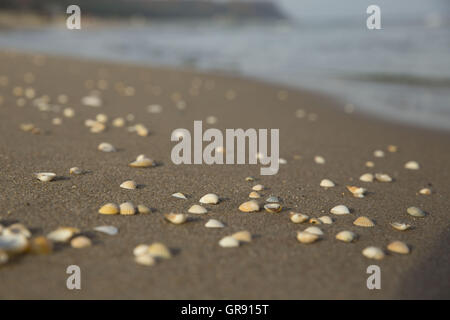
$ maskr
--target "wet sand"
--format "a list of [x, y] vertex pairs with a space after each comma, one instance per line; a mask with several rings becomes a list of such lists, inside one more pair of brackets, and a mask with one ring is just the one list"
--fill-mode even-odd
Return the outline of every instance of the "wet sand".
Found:
[[[402, 126], [344, 112], [338, 102], [324, 96], [235, 77], [51, 57], [47, 58], [11, 53], [0, 53], [0, 74], [8, 77], [9, 83], [0, 87], [3, 101], [0, 108], [0, 224], [20, 222], [30, 227], [34, 235], [44, 235], [61, 225], [78, 227], [94, 240], [93, 247], [82, 249], [59, 245], [53, 254], [46, 256], [22, 255], [0, 268], [0, 298], [63, 299], [301, 299], [385, 299], [450, 298], [449, 239], [450, 134]], [[204, 128], [280, 128], [280, 156], [288, 161], [275, 176], [259, 176], [260, 165], [174, 165], [170, 158], [171, 148], [170, 133], [177, 128], [193, 129], [193, 120], [203, 120]], [[334, 224], [321, 226], [326, 234], [322, 240], [309, 246], [296, 241], [296, 231], [307, 227], [289, 222], [289, 211], [294, 210], [316, 217], [327, 214], [332, 207], [343, 203], [352, 209], [352, 215], [334, 217]], [[261, 201], [271, 194], [280, 197], [285, 210], [280, 213], [241, 213], [237, 209], [251, 191], [252, 183], [244, 181], [247, 175], [266, 186]], [[110, 119], [132, 113], [137, 119], [131, 124], [144, 123], [150, 130], [150, 136], [143, 137], [109, 125], [106, 132], [91, 134], [83, 121], [104, 112]], [[66, 118], [60, 113], [39, 111], [28, 98], [25, 106], [19, 107], [12, 92], [15, 86], [34, 87], [38, 96], [49, 95], [53, 104], [75, 108], [75, 118]], [[209, 212], [184, 225], [172, 225], [162, 219], [164, 212], [185, 211], [202, 196], [211, 192], [217, 193], [223, 200], [216, 206], [207, 206]], [[137, 244], [161, 241], [173, 250], [174, 257], [150, 267], [138, 266], [133, 260], [132, 250]], [[153, 214], [129, 216], [102, 216], [96, 211], [105, 202], [145, 204], [155, 210]], [[381, 261], [369, 260], [360, 253], [368, 245], [384, 247], [392, 240], [403, 240], [413, 248], [410, 255], [389, 254]], [[100, 108], [84, 107], [79, 100], [90, 93], [85, 80], [107, 80], [109, 87], [101, 92], [103, 104]], [[253, 241], [238, 248], [220, 248], [217, 243], [222, 237], [246, 228], [255, 236]], [[66, 267], [73, 264], [81, 266], [82, 289], [70, 291], [66, 287]], [[381, 290], [368, 290], [366, 268], [373, 263], [381, 267]], [[392, 183], [364, 183], [357, 179], [365, 172], [386, 172], [395, 179]], [[144, 169], [132, 169], [126, 165], [142, 153], [160, 162], [160, 166]], [[345, 229], [355, 231], [360, 236], [356, 242], [348, 244], [334, 240], [335, 233]], [[345, 188], [349, 183], [365, 187], [370, 191], [364, 199], [354, 198]], [[33, 172], [52, 171], [62, 178], [44, 184], [33, 177]], [[351, 224], [359, 214], [375, 220], [376, 227], [364, 229]], [[109, 236], [91, 231], [98, 225], [113, 225], [119, 228], [119, 235]], [[201, 87], [197, 96], [189, 95], [189, 88], [196, 77], [215, 87]], [[30, 122], [46, 132], [38, 136], [19, 130], [20, 124]], [[113, 88], [119, 81], [135, 89], [135, 96], [122, 96]], [[414, 218], [406, 214], [406, 207], [419, 206], [429, 214], [424, 218]], [[388, 226], [393, 220], [413, 224], [413, 230], [399, 232]], [[117, 153], [102, 153], [96, 149], [100, 142], [110, 142], [119, 149]], [[209, 218], [219, 219], [227, 225], [222, 229], [208, 229], [203, 226]], [[121, 190], [119, 183], [132, 178], [142, 186], [136, 190]], [[186, 110], [178, 111], [171, 97], [176, 91], [187, 104]], [[297, 118], [294, 113], [300, 108], [317, 115], [316, 121]], [[416, 160], [422, 165], [419, 171], [406, 170], [403, 166], [408, 160]], [[325, 190], [318, 185], [326, 177], [338, 184], [335, 188]], [[147, 113], [146, 106], [159, 103], [164, 109], [158, 114]], [[87, 171], [86, 175], [70, 176], [68, 172], [75, 165]], [[69, 101], [65, 106], [54, 101], [59, 94], [67, 94]], [[427, 196], [418, 194], [419, 189], [430, 185], [434, 194]], [[174, 191], [188, 194], [188, 200], [179, 200], [170, 196]], [[37, 79], [31, 84], [24, 83], [24, 75], [31, 71]], [[373, 150], [386, 150], [385, 158], [373, 158]], [[211, 115], [218, 117], [217, 124], [207, 125], [204, 120]], [[317, 154], [327, 159], [324, 165], [316, 164], [313, 159]], [[230, 88], [237, 93], [233, 101], [224, 97]], [[63, 125], [51, 125], [53, 117], [62, 117]], [[399, 146], [396, 154], [386, 151], [389, 144]], [[279, 90], [288, 91], [287, 99], [279, 100]], [[364, 167], [367, 160], [375, 161], [375, 168]], [[155, 95], [155, 85], [162, 89], [161, 95]]]

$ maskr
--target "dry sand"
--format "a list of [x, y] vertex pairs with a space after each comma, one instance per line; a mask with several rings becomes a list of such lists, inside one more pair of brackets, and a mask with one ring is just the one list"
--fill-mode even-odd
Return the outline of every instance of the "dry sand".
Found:
[[[0, 268], [0, 298], [53, 298], [72, 299], [89, 298], [176, 299], [234, 299], [375, 298], [450, 298], [449, 235], [450, 134], [401, 126], [344, 113], [337, 102], [323, 96], [288, 88], [288, 100], [280, 101], [277, 97], [280, 87], [238, 78], [189, 72], [53, 58], [36, 59], [28, 55], [0, 53], [0, 74], [8, 76], [10, 84], [0, 87], [0, 94], [4, 100], [0, 107], [0, 223], [21, 222], [30, 227], [34, 235], [44, 235], [59, 226], [73, 226], [88, 231], [99, 225], [115, 225], [121, 230], [115, 237], [89, 232], [95, 243], [91, 248], [77, 249], [62, 245], [50, 256], [23, 255]], [[280, 156], [288, 161], [275, 176], [259, 176], [259, 166], [238, 165], [174, 165], [170, 158], [172, 130], [181, 127], [192, 130], [194, 120], [205, 120], [208, 115], [218, 116], [217, 128], [280, 128]], [[289, 222], [289, 209], [315, 216], [326, 214], [336, 204], [345, 204], [354, 210], [351, 215], [335, 217], [335, 224], [323, 227], [325, 238], [315, 244], [305, 245], [296, 242], [296, 231], [307, 227]], [[18, 107], [12, 92], [13, 86], [34, 87], [38, 96], [48, 94], [54, 102], [58, 94], [67, 94], [76, 114], [71, 120], [53, 112], [39, 112], [29, 100], [26, 106]], [[251, 175], [268, 188], [262, 195], [279, 195], [286, 210], [278, 214], [238, 212], [237, 207], [246, 200], [252, 184], [243, 179]], [[99, 113], [105, 113], [111, 118], [132, 113], [152, 131], [148, 137], [140, 137], [121, 128], [111, 128], [100, 134], [90, 133], [83, 122]], [[185, 211], [202, 196], [211, 191], [225, 199], [194, 221], [180, 226], [169, 224], [162, 219], [163, 212]], [[163, 242], [174, 250], [175, 256], [152, 267], [138, 266], [133, 260], [132, 250], [138, 243], [150, 243], [155, 241]], [[98, 207], [107, 202], [122, 202], [128, 200], [155, 208], [155, 213], [135, 216], [104, 216], [97, 213]], [[360, 253], [368, 245], [384, 247], [393, 239], [406, 241], [413, 250], [408, 256], [389, 254], [381, 261], [368, 260]], [[110, 87], [102, 92], [104, 106], [98, 109], [81, 105], [79, 100], [90, 92], [84, 84], [87, 79], [108, 81]], [[220, 238], [245, 228], [255, 235], [254, 242], [226, 250], [217, 246]], [[66, 267], [72, 264], [80, 265], [82, 273], [82, 290], [69, 291], [66, 287]], [[141, 152], [163, 163], [159, 167], [144, 169], [131, 169], [126, 165]], [[366, 268], [373, 263], [381, 267], [382, 290], [368, 290]], [[366, 172], [386, 172], [395, 178], [394, 183], [361, 183], [357, 177]], [[189, 96], [188, 91], [195, 77], [216, 82], [213, 90], [202, 88], [198, 96]], [[335, 233], [345, 229], [356, 231], [360, 237], [355, 243], [347, 244], [334, 240]], [[348, 184], [364, 185], [371, 192], [363, 199], [353, 198], [344, 187]], [[65, 178], [43, 184], [33, 177], [33, 172], [52, 171]], [[376, 227], [364, 229], [353, 226], [352, 221], [361, 214], [375, 219]], [[114, 84], [120, 81], [135, 88], [136, 95], [128, 97], [120, 96], [114, 89]], [[19, 130], [19, 124], [30, 122], [45, 130], [47, 134], [35, 135]], [[414, 205], [422, 208], [430, 214], [422, 220], [406, 215], [406, 208]], [[400, 147], [397, 153], [386, 152], [386, 158], [373, 158], [373, 150], [386, 148], [390, 143]], [[396, 231], [388, 225], [392, 220], [412, 223], [414, 229], [404, 232]], [[187, 103], [186, 111], [178, 111], [170, 97], [175, 92], [179, 92]], [[317, 121], [295, 118], [295, 111], [300, 108], [318, 115]], [[211, 217], [227, 223], [224, 229], [207, 229], [203, 225]], [[120, 148], [116, 153], [102, 153], [96, 149], [103, 140]], [[143, 186], [136, 190], [122, 190], [118, 184], [131, 178]], [[422, 164], [419, 171], [405, 170], [402, 165], [410, 159]], [[318, 186], [323, 177], [337, 182], [337, 187], [325, 190]], [[144, 107], [155, 103], [163, 105], [162, 114], [149, 114]], [[77, 165], [89, 172], [78, 176], [69, 176], [68, 169]], [[431, 196], [417, 195], [418, 190], [430, 184], [434, 192]], [[36, 81], [30, 85], [23, 83], [26, 72], [35, 73]], [[234, 89], [238, 96], [232, 101], [225, 100], [225, 91]], [[189, 195], [188, 201], [169, 197], [175, 191]], [[63, 126], [53, 126], [50, 120], [57, 115], [63, 118]], [[325, 165], [314, 164], [314, 155], [322, 155], [327, 160]], [[162, 87], [162, 95], [156, 96], [149, 89], [149, 85]], [[376, 162], [373, 170], [363, 166], [368, 159]]]

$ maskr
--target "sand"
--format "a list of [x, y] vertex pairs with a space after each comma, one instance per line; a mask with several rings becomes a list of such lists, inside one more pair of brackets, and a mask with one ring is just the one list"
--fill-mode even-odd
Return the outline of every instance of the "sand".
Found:
[[[46, 256], [23, 255], [0, 268], [0, 299], [119, 299], [385, 299], [450, 298], [449, 237], [450, 134], [409, 127], [377, 120], [358, 114], [346, 114], [339, 102], [325, 96], [231, 76], [204, 74], [187, 71], [113, 64], [52, 57], [38, 59], [30, 55], [2, 52], [0, 56], [0, 74], [8, 76], [9, 84], [0, 88], [3, 99], [0, 109], [0, 224], [20, 222], [30, 227], [34, 235], [44, 235], [59, 226], [79, 227], [93, 239], [94, 246], [82, 250], [60, 245], [53, 254]], [[280, 128], [280, 156], [288, 161], [275, 176], [259, 176], [260, 165], [174, 165], [170, 158], [172, 130], [180, 127], [192, 130], [194, 120], [205, 120], [210, 114], [219, 118], [215, 128]], [[311, 245], [299, 244], [295, 232], [306, 227], [289, 222], [289, 211], [293, 210], [317, 217], [328, 213], [332, 207], [343, 203], [352, 209], [352, 215], [335, 217], [335, 224], [323, 227], [325, 238]], [[54, 102], [59, 93], [69, 96], [68, 105], [76, 110], [75, 118], [68, 119], [57, 113], [38, 111], [29, 100], [26, 106], [18, 107], [12, 92], [13, 86], [34, 87], [38, 96], [48, 94]], [[92, 134], [84, 125], [84, 120], [104, 112], [111, 118], [134, 113], [137, 123], [144, 123], [152, 131], [148, 137], [141, 137], [110, 125], [104, 133]], [[261, 194], [279, 196], [285, 209], [280, 213], [241, 213], [236, 208], [246, 200], [253, 184], [244, 180], [249, 175], [268, 188]], [[223, 199], [219, 205], [206, 205], [210, 212], [185, 225], [171, 225], [162, 219], [164, 212], [185, 211], [202, 196], [211, 192], [217, 193]], [[163, 242], [173, 250], [174, 257], [150, 267], [138, 266], [133, 260], [132, 250], [138, 243], [151, 243], [155, 241]], [[155, 210], [153, 214], [130, 216], [103, 216], [96, 212], [106, 202], [128, 202], [143, 203]], [[412, 252], [407, 257], [389, 253], [382, 261], [367, 260], [360, 252], [368, 245], [384, 247], [392, 240], [403, 240], [411, 246]], [[89, 93], [84, 81], [88, 80], [108, 80], [109, 88], [101, 91], [105, 106], [97, 109], [81, 105], [80, 99]], [[253, 242], [237, 248], [219, 248], [218, 240], [238, 230], [248, 230], [255, 236]], [[81, 267], [82, 290], [68, 290], [66, 268], [73, 263]], [[381, 290], [368, 290], [366, 268], [373, 263], [381, 267]], [[386, 172], [395, 179], [393, 183], [361, 183], [357, 177], [366, 172]], [[160, 162], [160, 167], [134, 170], [126, 165], [142, 153]], [[198, 96], [190, 96], [188, 91], [195, 77], [214, 82], [214, 89], [201, 88]], [[345, 228], [360, 234], [357, 242], [348, 244], [335, 241], [334, 235]], [[370, 193], [363, 199], [353, 198], [345, 188], [348, 183], [367, 187]], [[358, 215], [365, 215], [375, 220], [376, 228], [364, 229], [351, 225]], [[62, 178], [43, 184], [33, 177], [33, 172], [52, 171]], [[119, 228], [119, 235], [109, 236], [93, 232], [93, 227], [111, 224]], [[19, 124], [30, 121], [47, 133], [35, 135], [19, 130]], [[121, 96], [113, 88], [118, 81], [136, 89], [135, 96]], [[421, 219], [408, 216], [405, 209], [410, 206], [422, 207], [429, 215]], [[392, 221], [408, 222], [415, 227], [411, 230], [399, 233], [388, 225]], [[386, 153], [386, 158], [373, 158], [373, 150], [385, 150], [389, 144], [398, 145], [398, 153]], [[170, 96], [175, 92], [179, 92], [188, 105], [184, 111], [178, 110]], [[120, 149], [115, 153], [103, 153], [97, 150], [98, 143], [106, 141]], [[295, 111], [300, 108], [317, 115], [317, 121], [295, 118]], [[219, 219], [227, 225], [222, 229], [208, 229], [203, 226], [209, 218]], [[123, 190], [118, 185], [129, 178], [142, 186], [136, 190]], [[408, 160], [416, 160], [422, 165], [419, 171], [406, 170], [402, 167]], [[318, 185], [324, 177], [338, 183], [335, 188], [325, 190]], [[149, 114], [145, 106], [156, 103], [164, 107], [161, 114]], [[87, 170], [86, 174], [71, 177], [68, 172], [74, 165]], [[434, 192], [429, 196], [417, 195], [420, 188], [431, 185]], [[30, 71], [37, 77], [33, 84], [25, 84], [23, 76]], [[169, 197], [174, 191], [188, 194], [188, 201]], [[322, 155], [327, 160], [323, 166], [313, 162], [314, 155]], [[51, 119], [56, 116], [64, 118], [62, 126], [51, 125]], [[283, 102], [276, 96], [281, 89], [288, 91], [288, 98]], [[229, 89], [236, 91], [237, 97], [231, 101], [224, 99]], [[373, 170], [363, 166], [368, 159], [376, 162]], [[149, 89], [159, 86], [163, 92], [158, 96]]]

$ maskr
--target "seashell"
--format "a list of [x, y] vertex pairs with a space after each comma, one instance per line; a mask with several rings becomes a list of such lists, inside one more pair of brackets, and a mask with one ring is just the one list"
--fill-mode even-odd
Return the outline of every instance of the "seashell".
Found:
[[81, 101], [83, 105], [93, 107], [101, 107], [102, 103], [101, 99], [97, 96], [95, 95], [90, 95], [82, 98]]
[[91, 240], [85, 236], [77, 236], [71, 240], [71, 246], [74, 248], [83, 248], [91, 246], [92, 244]]
[[147, 106], [147, 111], [150, 113], [156, 114], [157, 113], [161, 113], [162, 111], [162, 107], [160, 105], [155, 104]]
[[207, 209], [200, 205], [193, 205], [189, 208], [188, 212], [194, 214], [203, 214], [207, 213]]
[[142, 254], [135, 257], [135, 262], [138, 264], [146, 266], [152, 266], [155, 264], [155, 260], [153, 256], [151, 254], [147, 253], [146, 254]]
[[279, 158], [279, 162], [278, 160], [279, 164], [287, 164], [287, 160], [283, 158]]
[[96, 121], [100, 123], [107, 123], [108, 119], [108, 116], [105, 114], [97, 114], [96, 117]]
[[84, 121], [84, 125], [87, 127], [91, 127], [95, 125], [98, 122], [92, 119], [87, 119]]
[[251, 182], [254, 181], [254, 178], [250, 176], [249, 176], [245, 178], [245, 181]]
[[427, 188], [422, 188], [419, 192], [420, 194], [425, 195], [431, 195], [432, 192], [431, 189]]
[[278, 203], [279, 201], [279, 199], [277, 197], [273, 196], [272, 196], [268, 198], [267, 197], [266, 202], [271, 203]]
[[375, 165], [373, 161], [367, 161], [365, 164], [365, 166], [369, 168], [373, 168]]
[[206, 119], [206, 123], [211, 125], [217, 123], [218, 119], [217, 117], [213, 116], [208, 116]]
[[375, 157], [380, 158], [384, 157], [385, 155], [384, 151], [380, 150], [375, 150], [373, 154], [374, 154]]
[[400, 231], [404, 231], [410, 229], [411, 225], [404, 223], [394, 222], [389, 224], [395, 229]]
[[349, 208], [344, 205], [338, 205], [334, 207], [329, 211], [333, 214], [337, 215], [341, 215], [350, 214], [350, 212]]
[[82, 174], [82, 170], [78, 167], [73, 167], [69, 169], [69, 173], [72, 174], [73, 174], [77, 175]]
[[309, 227], [304, 230], [306, 232], [320, 236], [323, 236], [324, 233], [323, 232], [321, 229], [315, 226], [311, 226], [313, 227]]
[[98, 212], [101, 214], [118, 214], [120, 211], [120, 209], [116, 204], [112, 203], [107, 203], [100, 208]]
[[178, 192], [173, 194], [172, 195], [172, 196], [180, 199], [187, 199], [186, 196], [182, 193]]
[[323, 179], [322, 181], [321, 179], [320, 185], [321, 187], [328, 188], [333, 187], [335, 186], [334, 182], [328, 179]]
[[133, 249], [133, 253], [136, 257], [137, 256], [149, 253], [148, 252], [149, 246], [145, 244], [140, 244]]
[[130, 202], [125, 202], [121, 204], [120, 205], [120, 214], [123, 215], [134, 215], [136, 212], [134, 204], [133, 204]]
[[238, 240], [231, 236], [226, 236], [219, 241], [219, 245], [224, 248], [227, 248], [238, 247], [239, 245], [240, 244]]
[[310, 218], [306, 215], [301, 213], [290, 212], [290, 220], [294, 223], [302, 223], [308, 220]]
[[157, 242], [155, 242], [149, 246], [147, 252], [154, 257], [159, 258], [168, 259], [172, 257], [172, 255], [169, 249], [164, 244]]
[[407, 213], [411, 215], [411, 216], [418, 217], [423, 217], [427, 214], [424, 211], [419, 208], [415, 207], [410, 207], [408, 208], [407, 209]]
[[249, 231], [243, 230], [245, 231], [240, 231], [233, 234], [230, 236], [232, 237], [240, 242], [251, 242], [252, 238], [251, 234]]
[[401, 241], [392, 241], [387, 247], [388, 250], [395, 253], [404, 254], [409, 254], [410, 252], [408, 245]]
[[169, 213], [164, 215], [165, 219], [174, 224], [181, 224], [187, 221], [187, 214], [179, 213]]
[[265, 210], [270, 213], [277, 213], [281, 211], [282, 210], [282, 206], [280, 204], [276, 203], [271, 203], [264, 205]]
[[320, 238], [319, 235], [307, 232], [308, 231], [300, 231], [298, 232], [297, 233], [297, 240], [302, 243], [307, 244], [312, 243], [316, 241]]
[[216, 194], [211, 193], [204, 195], [199, 201], [200, 203], [207, 204], [217, 204], [219, 202], [219, 198]]
[[137, 159], [129, 164], [130, 167], [137, 168], [143, 168], [152, 167], [156, 165], [156, 163], [152, 159], [144, 157]]
[[404, 165], [405, 169], [414, 170], [419, 170], [420, 168], [420, 166], [418, 162], [414, 161], [409, 161]]
[[370, 247], [366, 247], [362, 252], [362, 254], [366, 257], [370, 259], [380, 260], [384, 258], [385, 255], [382, 249], [372, 246], [368, 246]]
[[40, 173], [35, 173], [36, 178], [40, 180], [40, 181], [47, 182], [52, 181], [56, 176], [56, 174], [55, 173], [47, 172], [42, 172]]
[[138, 213], [143, 214], [147, 214], [152, 213], [152, 210], [146, 206], [142, 204], [139, 204], [137, 207], [137, 209]]
[[104, 124], [100, 122], [95, 121], [90, 128], [90, 132], [94, 133], [98, 133], [103, 132], [106, 128], [105, 124]]
[[249, 198], [256, 199], [260, 198], [259, 192], [258, 194], [256, 191], [253, 191], [249, 194]]
[[104, 233], [108, 235], [114, 235], [118, 234], [118, 228], [117, 228], [113, 226], [97, 226], [99, 227], [95, 227], [94, 230], [99, 232]]
[[333, 222], [333, 218], [332, 218], [328, 216], [322, 216], [318, 218], [323, 224], [332, 224]]
[[75, 235], [79, 233], [80, 231], [79, 229], [71, 227], [60, 227], [55, 230], [49, 233], [47, 236], [48, 239], [54, 242], [66, 242]]
[[243, 203], [239, 206], [239, 210], [243, 212], [256, 212], [260, 210], [259, 204], [254, 200], [251, 200]]
[[8, 254], [16, 254], [21, 253], [27, 250], [29, 245], [28, 240], [26, 237], [21, 234], [11, 234], [7, 235], [3, 234], [1, 235], [0, 236], [0, 249]]
[[63, 115], [68, 118], [71, 118], [75, 116], [75, 112], [74, 109], [70, 108], [65, 108], [63, 111]]
[[366, 173], [362, 175], [361, 175], [359, 179], [360, 181], [367, 182], [373, 182], [374, 180], [374, 175], [370, 173]]
[[264, 190], [264, 186], [260, 184], [258, 184], [252, 187], [253, 192], [254, 191], [260, 191]]
[[121, 184], [120, 185], [121, 188], [126, 189], [133, 190], [137, 188], [137, 186], [136, 182], [132, 180], [127, 180], [129, 181], [126, 181]]
[[121, 117], [117, 117], [119, 118], [115, 118], [112, 122], [112, 125], [115, 127], [123, 127], [125, 124], [125, 119]]
[[356, 239], [357, 235], [354, 233], [350, 231], [341, 231], [336, 235], [336, 239], [345, 242], [351, 242]]
[[210, 228], [223, 228], [224, 226], [224, 224], [218, 220], [214, 219], [209, 219], [205, 225], [205, 227]]
[[24, 225], [19, 223], [16, 223], [9, 226], [3, 230], [3, 235], [8, 235], [6, 236], [13, 235], [21, 235], [27, 238], [29, 238], [31, 237], [31, 233]]
[[114, 152], [116, 151], [115, 147], [112, 144], [104, 142], [99, 144], [98, 149], [99, 150], [103, 152]]
[[31, 123], [21, 123], [23, 124], [19, 124], [21, 125], [19, 126], [22, 131], [29, 132], [35, 128], [35, 125]]
[[149, 131], [145, 126], [141, 124], [136, 124], [138, 125], [135, 125], [136, 132], [138, 135], [143, 137], [148, 136], [149, 132]]
[[314, 224], [322, 224], [322, 222], [317, 218], [311, 218], [310, 220], [309, 218], [309, 223]]
[[9, 261], [9, 257], [8, 255], [4, 250], [0, 249], [0, 266], [7, 263]]
[[52, 119], [52, 124], [55, 125], [61, 125], [62, 123], [62, 119], [57, 117]]
[[354, 197], [359, 198], [363, 198], [365, 193], [367, 190], [364, 188], [359, 187], [355, 186], [346, 186], [347, 189], [352, 193]]
[[391, 151], [392, 153], [397, 152], [398, 148], [397, 146], [393, 145], [388, 145], [387, 149], [390, 153]]
[[392, 178], [387, 174], [380, 173], [376, 173], [375, 176], [376, 180], [380, 182], [392, 182]]
[[315, 163], [320, 164], [324, 164], [326, 162], [324, 158], [321, 156], [315, 156], [314, 159]]
[[362, 227], [374, 227], [374, 225], [375, 225], [373, 221], [367, 217], [363, 216], [359, 216], [353, 223], [354, 225]]

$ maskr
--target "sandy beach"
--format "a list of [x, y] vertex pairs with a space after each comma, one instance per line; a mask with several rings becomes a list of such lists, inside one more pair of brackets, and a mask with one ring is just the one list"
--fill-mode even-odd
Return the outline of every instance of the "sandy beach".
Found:
[[[93, 241], [92, 247], [76, 249], [67, 244], [57, 245], [50, 255], [22, 254], [0, 267], [0, 299], [388, 299], [450, 299], [450, 225], [448, 216], [450, 207], [450, 134], [379, 121], [359, 114], [346, 114], [341, 103], [323, 95], [230, 76], [71, 59], [0, 52], [0, 209], [0, 224], [7, 226], [17, 221], [29, 227], [33, 236], [45, 235], [60, 226], [77, 227]], [[260, 165], [174, 165], [171, 160], [171, 132], [178, 127], [193, 130], [193, 120], [203, 120], [204, 128], [280, 128], [280, 157], [286, 160], [275, 176], [259, 176]], [[310, 224], [294, 224], [289, 219], [289, 211], [301, 212], [311, 217], [332, 216], [334, 224], [318, 226], [325, 232], [322, 240], [312, 244], [300, 244], [295, 234]], [[271, 195], [278, 196], [284, 209], [279, 213], [243, 213], [238, 210], [239, 205], [246, 201], [253, 185], [259, 183], [267, 188], [261, 192], [260, 205]], [[206, 193], [217, 193], [222, 200], [216, 205], [205, 205], [209, 212], [181, 225], [173, 225], [162, 219], [165, 212], [185, 212]], [[139, 243], [163, 242], [172, 250], [173, 257], [148, 267], [134, 263], [133, 250]], [[97, 212], [107, 202], [121, 203], [125, 201], [147, 205], [155, 212], [147, 214], [105, 216]], [[409, 255], [389, 253], [380, 261], [367, 259], [360, 252], [369, 245], [384, 248], [393, 240], [402, 240], [412, 248]], [[236, 248], [222, 248], [217, 244], [221, 238], [239, 230], [250, 230], [253, 240]], [[73, 264], [81, 266], [82, 290], [67, 290], [66, 267]], [[368, 290], [366, 268], [373, 263], [381, 267], [381, 290]], [[106, 131], [92, 134], [83, 123], [101, 113], [109, 117]], [[157, 167], [138, 169], [126, 166], [140, 154], [144, 154], [160, 163]], [[359, 181], [359, 176], [368, 173], [388, 173], [394, 180], [389, 183]], [[82, 105], [81, 100], [94, 90], [99, 92], [103, 106], [96, 108]], [[334, 237], [340, 230], [351, 230], [359, 235], [354, 243], [339, 242]], [[40, 111], [32, 102], [43, 95], [50, 97], [49, 104], [60, 106], [50, 111]], [[127, 126], [143, 123], [151, 132], [146, 138], [127, 131]], [[362, 228], [351, 224], [359, 216], [367, 216], [375, 221], [375, 228]], [[34, 178], [33, 172], [55, 172], [59, 179], [46, 183]], [[115, 225], [120, 233], [111, 236], [95, 232], [93, 228], [101, 225]], [[354, 198], [345, 185], [361, 186], [369, 190], [364, 198]], [[353, 213], [343, 216], [330, 215], [330, 208], [340, 204], [348, 206]], [[112, 127], [111, 120], [133, 114], [135, 119], [121, 128]], [[405, 210], [412, 206], [421, 208], [428, 214], [423, 218], [411, 217]], [[203, 226], [211, 218], [223, 221], [225, 229], [208, 229]], [[135, 190], [124, 190], [118, 186], [127, 179], [134, 179], [140, 187]], [[388, 224], [396, 221], [412, 224], [411, 230], [397, 231]], [[104, 153], [96, 148], [102, 142], [110, 142], [118, 152]], [[42, 132], [34, 134], [19, 129], [22, 123], [31, 123]], [[318, 185], [325, 177], [336, 183], [336, 187], [325, 189]], [[406, 170], [404, 164], [413, 160], [420, 164], [420, 170]], [[162, 105], [161, 113], [148, 113], [147, 105]], [[75, 109], [74, 118], [64, 117], [62, 110], [68, 107]], [[81, 167], [85, 174], [69, 175], [69, 167]], [[170, 197], [175, 191], [187, 194], [187, 201]], [[34, 93], [27, 96], [15, 87], [33, 88]], [[207, 116], [216, 116], [217, 123], [209, 125], [205, 123]], [[433, 190], [431, 195], [418, 194], [424, 186]], [[384, 150], [384, 158], [373, 157], [374, 150]], [[318, 154], [327, 161], [323, 164], [313, 162]], [[177, 108], [176, 100], [184, 101], [186, 109]], [[388, 145], [398, 146], [397, 152], [388, 152]], [[58, 101], [59, 95], [67, 95], [65, 104]], [[305, 111], [305, 118], [297, 117], [299, 108]], [[53, 125], [53, 118], [61, 118], [61, 125]], [[374, 168], [365, 167], [366, 161], [374, 161]], [[256, 177], [254, 182], [245, 181], [246, 176]]]

